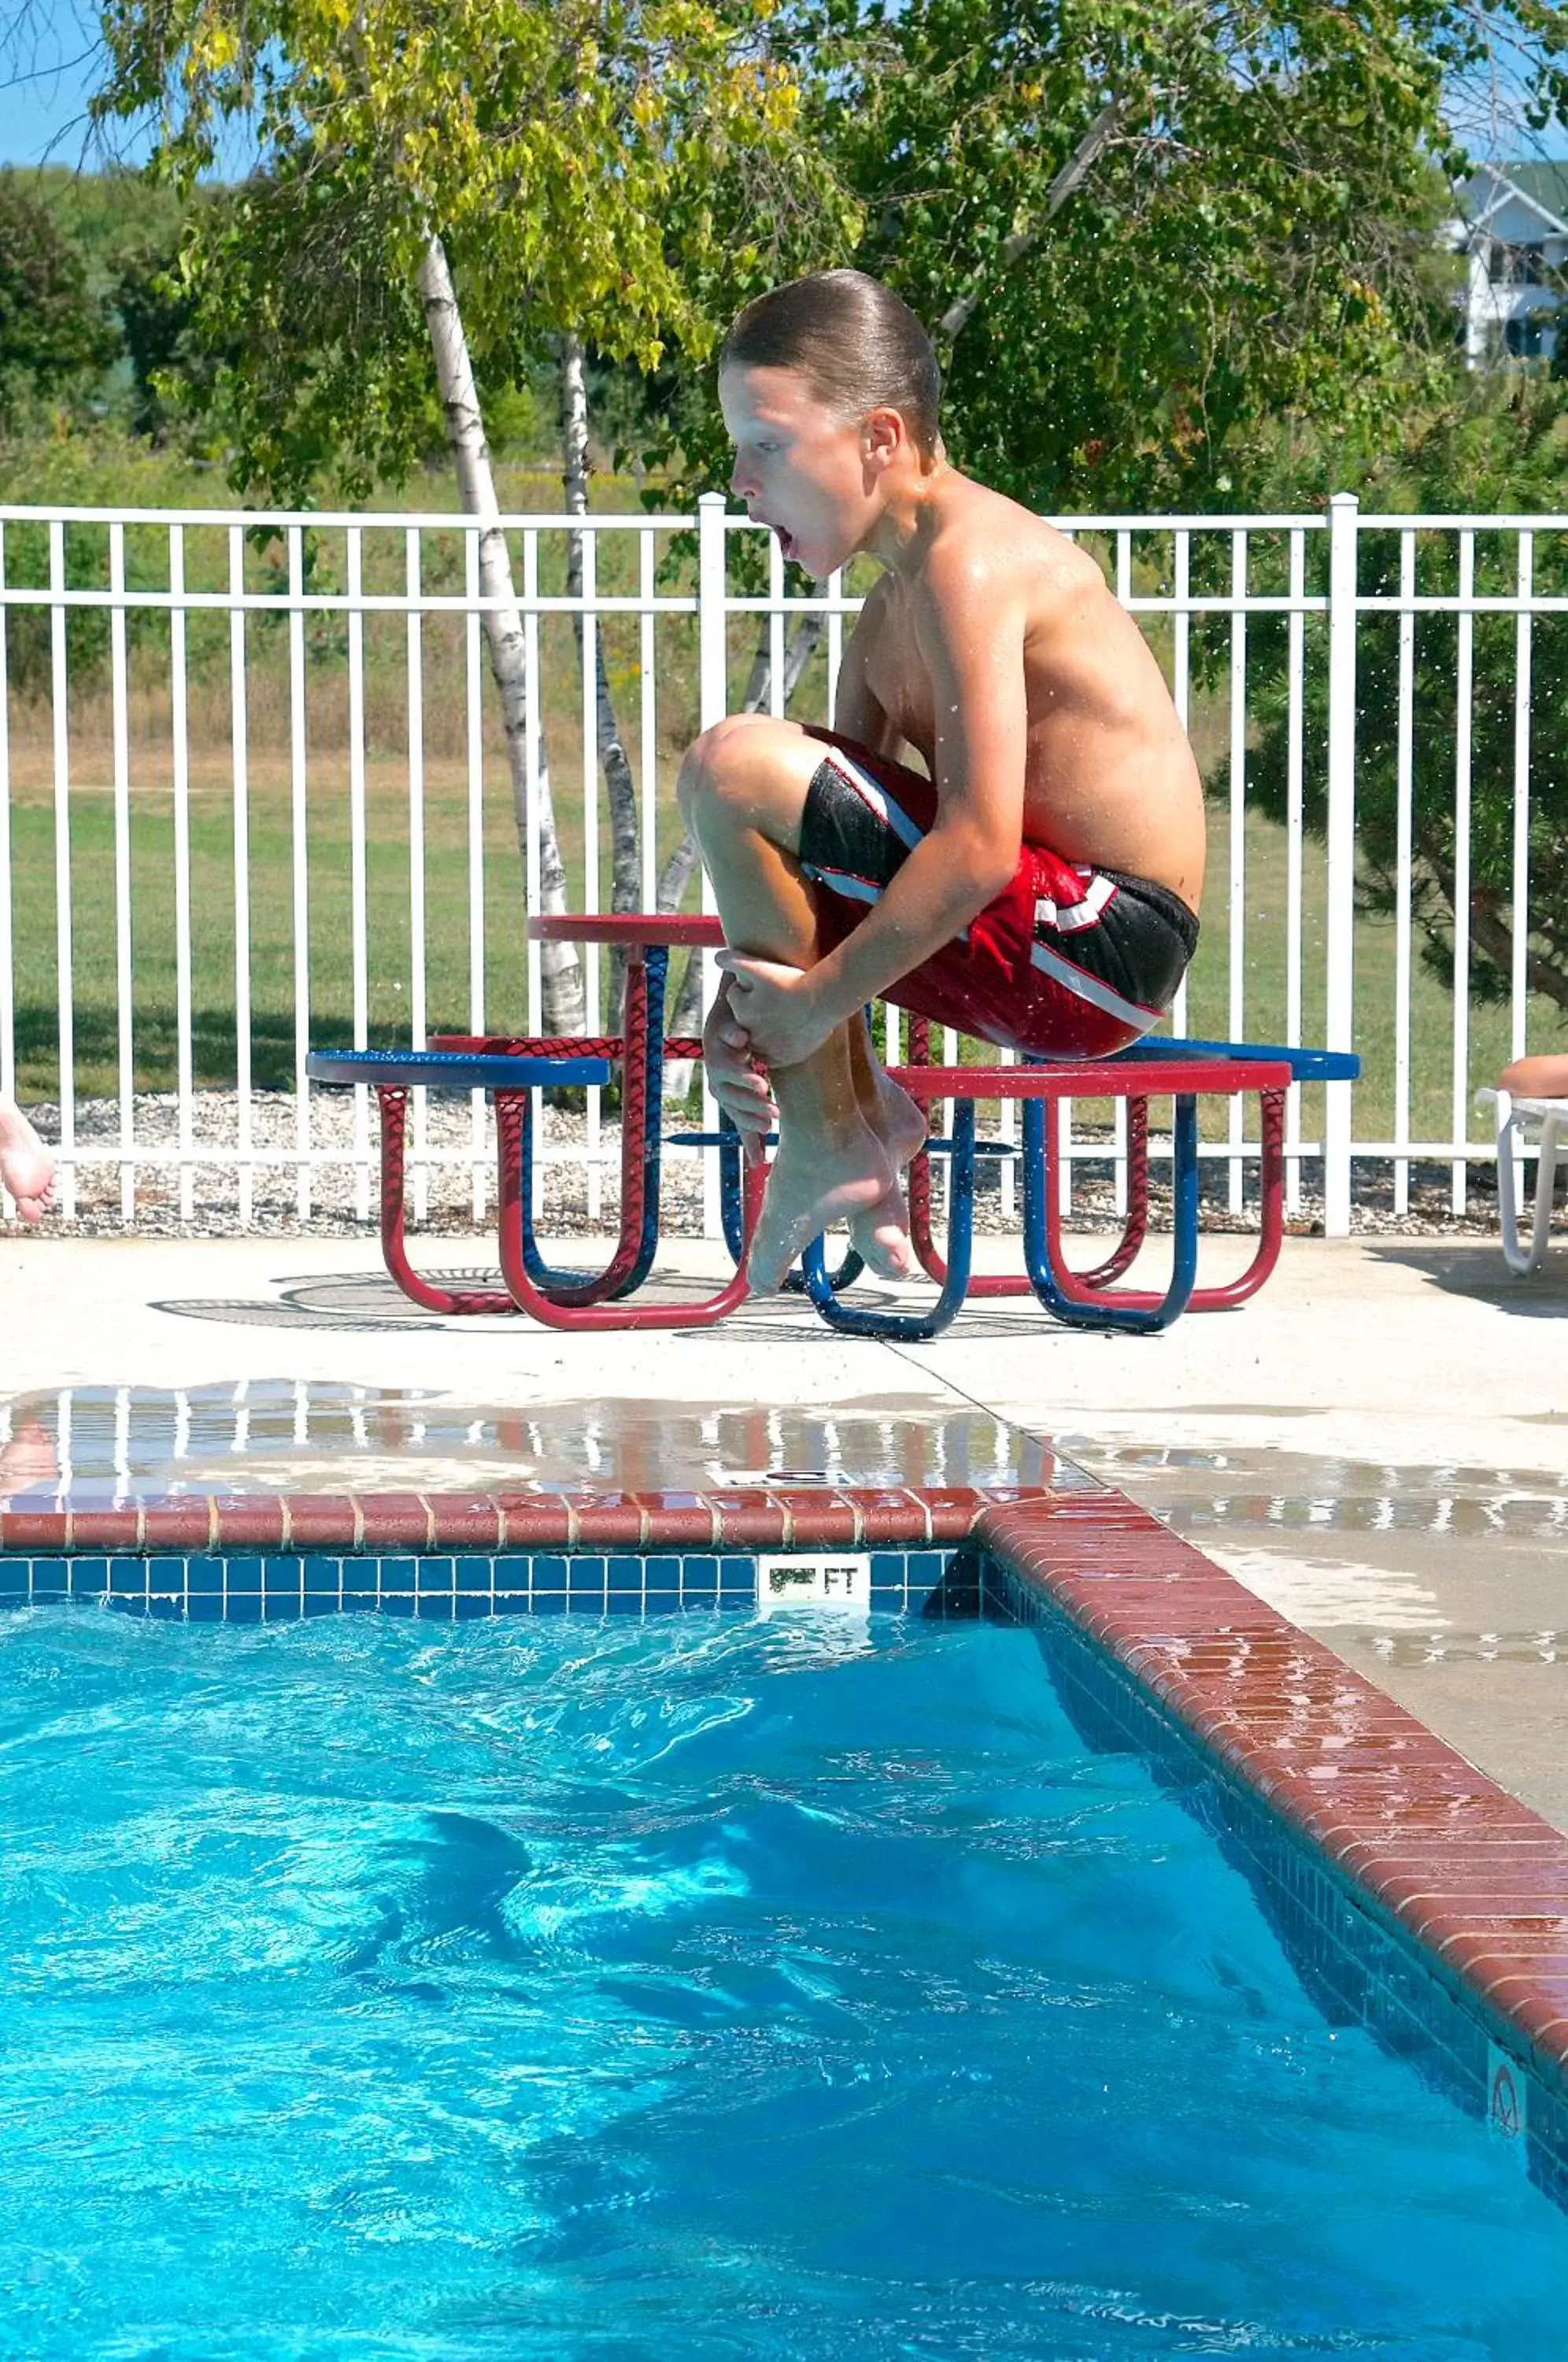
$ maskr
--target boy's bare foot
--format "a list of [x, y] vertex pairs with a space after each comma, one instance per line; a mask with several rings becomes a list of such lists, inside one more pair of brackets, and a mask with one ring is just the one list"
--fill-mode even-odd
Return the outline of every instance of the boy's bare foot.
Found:
[[862, 1124], [846, 1136], [828, 1142], [815, 1136], [803, 1142], [787, 1131], [770, 1169], [764, 1205], [746, 1264], [751, 1286], [756, 1293], [776, 1293], [807, 1244], [836, 1223], [849, 1223], [856, 1246], [870, 1268], [886, 1277], [917, 1277], [920, 1269], [909, 1238], [907, 1216], [894, 1167], [879, 1136]]
[[20, 1109], [10, 1100], [0, 1098], [0, 1179], [16, 1201], [23, 1222], [37, 1224], [50, 1210], [53, 1201], [53, 1158]]
[[878, 1075], [878, 1109], [876, 1115], [867, 1117], [886, 1144], [897, 1169], [901, 1171], [908, 1165], [926, 1138], [929, 1127], [927, 1116], [922, 1106], [884, 1071]]
[[893, 1187], [872, 1207], [848, 1220], [851, 1242], [866, 1266], [878, 1276], [897, 1280], [915, 1276], [920, 1269], [910, 1242], [908, 1211], [898, 1179], [926, 1137], [928, 1126], [923, 1109], [878, 1066], [875, 1077], [875, 1097], [861, 1102], [861, 1113], [889, 1154], [895, 1175]]

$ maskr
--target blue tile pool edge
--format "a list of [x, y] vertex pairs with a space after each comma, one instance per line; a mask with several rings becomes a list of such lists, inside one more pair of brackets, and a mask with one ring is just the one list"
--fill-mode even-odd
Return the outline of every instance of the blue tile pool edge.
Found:
[[[503, 1614], [647, 1614], [701, 1609], [756, 1609], [758, 1553], [709, 1549], [645, 1552], [623, 1551], [453, 1553], [249, 1553], [31, 1557], [0, 1554], [0, 1609], [71, 1604], [192, 1622], [272, 1623], [322, 1614], [375, 1612], [450, 1621]], [[951, 1579], [955, 1559], [973, 1569], [972, 1555], [951, 1548], [868, 1550], [871, 1610], [878, 1612], [943, 1615], [977, 1612], [977, 1574]]]
[[1308, 1994], [1331, 2024], [1364, 2026], [1385, 2051], [1412, 2067], [1424, 2081], [1508, 2145], [1537, 2188], [1568, 2212], [1568, 2085], [1533, 2055], [1527, 2038], [1501, 2045], [1463, 1982], [1419, 1939], [1363, 1896], [1311, 1838], [1269, 1802], [1041, 1587], [1003, 1561], [986, 1553], [977, 1565], [982, 1612], [1032, 1628], [1063, 1705], [1086, 1744], [1100, 1751], [1135, 1754], [1198, 1821], [1247, 1881]]

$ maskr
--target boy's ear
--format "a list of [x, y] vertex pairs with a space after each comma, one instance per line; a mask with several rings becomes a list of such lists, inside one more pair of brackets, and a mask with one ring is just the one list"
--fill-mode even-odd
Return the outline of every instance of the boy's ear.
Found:
[[869, 412], [861, 429], [867, 459], [886, 465], [909, 447], [910, 439], [907, 426], [900, 414], [894, 408], [880, 407]]

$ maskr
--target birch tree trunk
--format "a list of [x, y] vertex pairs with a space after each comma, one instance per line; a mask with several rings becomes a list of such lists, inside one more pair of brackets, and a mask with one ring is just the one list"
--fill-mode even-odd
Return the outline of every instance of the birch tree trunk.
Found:
[[[636, 911], [641, 900], [638, 808], [632, 768], [618, 725], [608, 679], [602, 624], [595, 633], [595, 726], [598, 753], [609, 802], [612, 845], [612, 910], [616, 912]], [[561, 396], [566, 507], [569, 514], [580, 517], [588, 514], [588, 409], [583, 348], [576, 336], [569, 333], [561, 338]], [[610, 967], [610, 1025], [618, 1031], [625, 973], [625, 950], [613, 945]], [[583, 584], [583, 546], [581, 535], [572, 532], [568, 540], [568, 596], [580, 597]], [[580, 655], [586, 617], [573, 618]], [[588, 781], [584, 779], [584, 819], [587, 825]]]
[[[525, 894], [527, 831], [530, 818], [529, 753], [536, 763], [532, 817], [538, 831], [541, 910], [554, 915], [567, 911], [567, 893], [542, 731], [536, 726], [530, 749], [526, 643], [504, 534], [497, 525], [479, 535], [479, 577], [481, 597], [500, 602], [482, 616], [491, 670], [500, 696]], [[435, 359], [438, 388], [465, 513], [486, 520], [498, 519], [500, 509], [465, 333], [444, 247], [433, 233], [418, 270], [419, 292]], [[542, 1019], [547, 1034], [576, 1034], [586, 1030], [581, 966], [572, 944], [547, 943], [541, 945]]]
[[[787, 636], [782, 671], [782, 709], [786, 712], [801, 675], [821, 639], [824, 619], [820, 612], [800, 615]], [[677, 911], [698, 864], [697, 847], [685, 831], [660, 874], [655, 902], [658, 912]], [[701, 959], [695, 952], [690, 957], [668, 1026], [672, 1034], [690, 1035], [699, 1031], [701, 1016]], [[759, 712], [772, 705], [771, 619], [762, 617], [756, 648], [742, 707], [745, 712]], [[667, 1088], [673, 1101], [683, 1100], [690, 1086], [691, 1065], [681, 1060], [668, 1065]], [[812, 583], [817, 595], [825, 595], [825, 582]]]
[[[1091, 171], [1100, 155], [1119, 134], [1125, 117], [1125, 105], [1120, 98], [1113, 98], [1102, 107], [1064, 166], [1057, 171], [1048, 187], [1044, 205], [1035, 219], [1003, 241], [999, 259], [1002, 273], [1010, 269], [1037, 245], [1044, 231]], [[987, 281], [978, 278], [946, 308], [938, 325], [938, 334], [950, 347], [981, 303]]]

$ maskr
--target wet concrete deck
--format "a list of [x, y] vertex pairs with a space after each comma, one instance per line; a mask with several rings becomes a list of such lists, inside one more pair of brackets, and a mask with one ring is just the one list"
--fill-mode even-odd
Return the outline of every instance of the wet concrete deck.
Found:
[[[903, 1347], [835, 1338], [797, 1302], [750, 1306], [718, 1331], [601, 1338], [554, 1336], [518, 1320], [439, 1321], [408, 1307], [383, 1278], [374, 1245], [339, 1241], [65, 1242], [1, 1240], [0, 1487], [69, 1480], [75, 1496], [101, 1498], [126, 1484], [304, 1488], [355, 1478], [430, 1487], [494, 1481], [660, 1486], [779, 1479], [942, 1485], [1031, 1482], [1043, 1438], [1143, 1502], [1401, 1701], [1504, 1785], [1568, 1828], [1568, 1253], [1534, 1283], [1510, 1281], [1495, 1249], [1467, 1242], [1290, 1242], [1270, 1289], [1239, 1314], [1190, 1318], [1160, 1340], [1069, 1335], [1029, 1305], [976, 1306], [943, 1340]], [[716, 1274], [715, 1250], [690, 1244], [668, 1251], [672, 1270]], [[1213, 1276], [1237, 1264], [1242, 1242], [1218, 1241]], [[431, 1262], [474, 1266], [449, 1244], [430, 1248]]]

